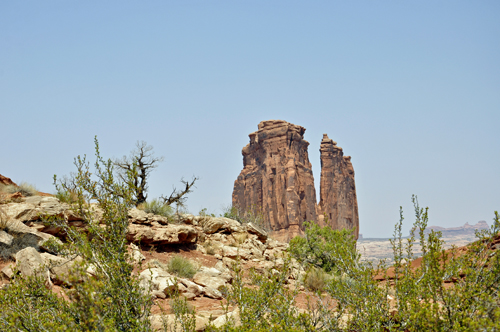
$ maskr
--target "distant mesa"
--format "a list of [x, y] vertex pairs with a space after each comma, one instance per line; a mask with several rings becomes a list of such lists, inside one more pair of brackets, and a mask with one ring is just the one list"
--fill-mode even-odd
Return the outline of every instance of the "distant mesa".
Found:
[[446, 228], [438, 226], [430, 226], [425, 229], [424, 232], [426, 234], [430, 233], [432, 230], [441, 232], [443, 236], [463, 235], [468, 234], [474, 234], [476, 230], [482, 230], [489, 229], [489, 226], [486, 221], [479, 221], [474, 225], [470, 225], [467, 221], [463, 226], [457, 227]]
[[262, 214], [265, 224], [273, 233], [274, 237], [285, 242], [304, 231], [303, 221], [315, 221], [322, 225], [329, 224], [333, 229], [352, 228], [357, 239], [359, 231], [359, 220], [353, 168], [350, 156], [344, 156], [342, 148], [324, 133], [320, 146], [321, 160], [320, 199], [317, 204], [312, 168], [308, 156], [308, 143], [303, 136], [306, 128], [281, 120], [260, 121], [257, 131], [249, 134], [250, 142], [242, 150], [244, 167], [234, 184], [232, 199], [233, 206], [243, 211], [251, 211]]

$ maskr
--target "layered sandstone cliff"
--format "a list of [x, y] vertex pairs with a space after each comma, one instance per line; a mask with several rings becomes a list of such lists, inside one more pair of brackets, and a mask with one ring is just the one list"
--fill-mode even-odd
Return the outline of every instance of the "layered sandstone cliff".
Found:
[[328, 138], [327, 134], [324, 134], [320, 147], [321, 169], [320, 192], [320, 201], [318, 205], [318, 216], [321, 223], [326, 223], [334, 229], [352, 228], [356, 228], [355, 235], [358, 236], [359, 226], [358, 208], [354, 178], [354, 170], [352, 165], [350, 156], [344, 156], [342, 148], [338, 146], [336, 142]]
[[314, 180], [307, 150], [309, 143], [303, 139], [305, 128], [280, 120], [261, 121], [258, 127], [258, 131], [250, 134], [250, 143], [242, 149], [244, 167], [235, 183], [232, 198], [233, 205], [244, 211], [252, 211], [263, 215], [265, 224], [275, 232], [279, 238], [293, 237], [301, 232], [303, 220], [317, 220], [316, 209], [316, 194], [314, 186]]
[[342, 149], [325, 135], [321, 144], [321, 160], [322, 164], [320, 201], [317, 205], [313, 174], [308, 156], [308, 143], [304, 138], [305, 128], [279, 119], [259, 122], [258, 131], [249, 135], [250, 143], [242, 149], [244, 167], [234, 184], [232, 204], [241, 211], [251, 211], [259, 214], [263, 217], [265, 226], [273, 231], [275, 238], [287, 240], [303, 232], [303, 222], [311, 220], [324, 224], [326, 222], [336, 229], [343, 228], [356, 228], [355, 233], [357, 237], [359, 226], [353, 168], [349, 157], [344, 157]]

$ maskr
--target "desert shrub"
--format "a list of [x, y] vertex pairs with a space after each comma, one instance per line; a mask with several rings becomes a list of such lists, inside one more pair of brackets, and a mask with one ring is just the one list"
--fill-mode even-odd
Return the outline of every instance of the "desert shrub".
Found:
[[157, 199], [148, 202], [142, 203], [137, 206], [137, 208], [142, 210], [148, 213], [153, 213], [153, 214], [162, 216], [167, 217], [171, 217], [173, 212], [173, 208], [169, 205], [164, 204], [164, 203]]
[[353, 230], [341, 229], [343, 230], [333, 230], [330, 226], [321, 227], [313, 222], [304, 222], [305, 232], [303, 237], [297, 236], [290, 241], [289, 251], [293, 257], [303, 264], [308, 268], [312, 266], [322, 269], [326, 272], [332, 272], [337, 273], [341, 271], [345, 272], [352, 268], [354, 272], [356, 267], [359, 263], [360, 255], [356, 250], [356, 241], [353, 235]]
[[169, 261], [167, 265], [168, 272], [180, 277], [187, 278], [192, 278], [196, 274], [197, 270], [196, 266], [188, 259], [180, 255], [174, 255]]
[[25, 196], [25, 197], [38, 195], [38, 192], [34, 186], [25, 182], [23, 182], [19, 184], [19, 186], [12, 185], [8, 185], [3, 188], [4, 193], [13, 194], [18, 192]]
[[208, 208], [202, 208], [198, 213], [199, 216], [208, 217], [215, 217], [215, 214], [213, 213], [209, 213], [207, 209]]
[[[400, 232], [403, 219], [402, 210], [400, 222], [396, 225], [393, 242], [394, 262], [393, 271], [394, 295], [397, 302], [395, 320], [398, 325], [411, 331], [429, 330], [450, 331], [491, 331], [500, 329], [500, 299], [499, 295], [500, 283], [500, 259], [498, 250], [492, 250], [492, 244], [498, 240], [500, 229], [499, 214], [495, 212], [494, 222], [490, 229], [475, 233], [478, 240], [470, 244], [462, 251], [455, 248], [448, 250], [443, 249], [444, 242], [441, 238], [441, 233], [432, 231], [426, 235], [424, 231], [428, 223], [428, 209], [419, 208], [417, 198], [413, 197], [416, 219], [409, 239], [404, 241]], [[420, 266], [415, 268], [410, 264], [414, 258], [412, 247], [417, 238], [422, 248], [422, 258]]]
[[265, 221], [264, 214], [260, 210], [260, 209], [254, 206], [246, 210], [238, 208], [239, 207], [229, 205], [223, 208], [223, 212], [221, 216], [235, 220], [241, 223], [241, 224], [250, 223], [250, 222], [262, 228], [267, 231], [271, 230], [269, 225]]
[[194, 332], [196, 327], [195, 311], [192, 305], [188, 303], [185, 297], [181, 297], [178, 293], [174, 293], [172, 297], [169, 302], [171, 310], [172, 310], [176, 318], [172, 321], [163, 320], [163, 327], [165, 331], [170, 331], [175, 332], [179, 331], [186, 332]]
[[308, 289], [315, 292], [323, 292], [325, 289], [325, 287], [331, 278], [328, 274], [321, 269], [314, 267], [310, 267], [305, 276], [304, 277], [304, 286]]
[[45, 286], [43, 278], [39, 277], [22, 277], [16, 276], [11, 282], [9, 287], [0, 291], [0, 331], [83, 331], [83, 329], [79, 329], [77, 322], [73, 319], [70, 307], [65, 301]]
[[61, 190], [56, 192], [55, 197], [61, 202], [70, 204], [77, 203], [78, 199], [78, 193], [77, 193], [73, 190], [69, 189], [67, 190]]
[[252, 286], [246, 284], [243, 279], [243, 271], [239, 261], [233, 266], [234, 278], [232, 283], [232, 287], [228, 290], [227, 305], [224, 310], [229, 311], [229, 305], [236, 305], [239, 311], [239, 318], [241, 322], [241, 326], [235, 327], [234, 322], [230, 322], [220, 328], [208, 327], [206, 331], [315, 331], [313, 322], [309, 319], [309, 315], [305, 313], [300, 313], [295, 305], [295, 299], [298, 293], [298, 289], [291, 289], [286, 286], [287, 280], [291, 270], [290, 260], [286, 259], [282, 267], [270, 269], [264, 273], [259, 273], [254, 270], [250, 271], [251, 282]]
[[[85, 156], [75, 158], [76, 171], [71, 182], [76, 185], [78, 196], [77, 204], [73, 207], [78, 214], [84, 217], [86, 224], [85, 233], [60, 220], [51, 221], [54, 226], [61, 227], [68, 240], [67, 252], [81, 257], [81, 262], [77, 263], [69, 279], [71, 289], [67, 291], [69, 301], [57, 300], [50, 291], [42, 291], [38, 285], [14, 281], [13, 285], [0, 295], [0, 330], [7, 331], [151, 331], [149, 318], [152, 301], [139, 285], [139, 279], [131, 273], [133, 269], [127, 248], [128, 209], [133, 206], [133, 175], [121, 181], [114, 179], [112, 160], [105, 160], [100, 156], [98, 142], [95, 138], [96, 161], [93, 172]], [[97, 221], [94, 217], [90, 201], [96, 202], [102, 211], [102, 218]], [[94, 278], [88, 278], [86, 271], [89, 264], [93, 268]], [[62, 183], [57, 183], [56, 190], [70, 190]], [[37, 289], [36, 295], [30, 295]]]

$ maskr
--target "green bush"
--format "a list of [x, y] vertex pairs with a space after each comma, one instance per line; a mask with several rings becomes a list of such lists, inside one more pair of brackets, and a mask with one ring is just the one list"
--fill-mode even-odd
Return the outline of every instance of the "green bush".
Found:
[[55, 197], [61, 202], [70, 204], [77, 203], [78, 199], [78, 193], [77, 193], [73, 190], [69, 190], [60, 190], [56, 192]]
[[170, 206], [165, 204], [159, 200], [157, 199], [151, 200], [153, 201], [143, 203], [138, 205], [137, 208], [144, 211], [148, 213], [153, 213], [153, 214], [162, 216], [167, 217], [171, 217], [173, 212], [173, 208]]
[[[85, 218], [86, 224], [85, 233], [71, 227], [63, 221], [54, 220], [50, 223], [57, 227], [61, 227], [68, 240], [67, 253], [82, 257], [81, 263], [76, 265], [69, 279], [68, 301], [59, 299], [43, 285], [43, 280], [29, 279], [14, 280], [11, 286], [0, 292], [0, 331], [151, 331], [149, 318], [152, 301], [150, 297], [144, 294], [137, 277], [132, 274], [133, 269], [127, 248], [128, 211], [133, 205], [133, 176], [131, 175], [120, 182], [113, 177], [113, 162], [100, 157], [98, 142], [95, 138], [96, 154], [95, 170], [91, 171], [85, 156], [74, 158], [77, 171], [71, 182], [77, 185], [78, 201], [74, 208], [77, 213]], [[102, 219], [96, 220], [92, 211], [91, 200], [95, 201], [102, 210]], [[71, 189], [55, 179], [57, 191]], [[94, 277], [89, 278], [86, 271], [89, 266], [93, 268]]]
[[196, 274], [197, 270], [196, 266], [189, 260], [180, 255], [174, 255], [170, 260], [167, 265], [168, 271], [169, 272], [177, 276], [185, 278], [192, 278]]
[[12, 185], [8, 185], [6, 186], [2, 189], [5, 193], [12, 194], [19, 192], [20, 193], [25, 197], [34, 196], [39, 194], [36, 188], [32, 185], [25, 182], [23, 182], [18, 185], [20, 186]]
[[226, 311], [228, 311], [230, 305], [237, 306], [239, 313], [240, 326], [235, 326], [234, 321], [227, 324], [219, 328], [208, 327], [207, 331], [309, 331], [315, 331], [314, 327], [314, 323], [309, 315], [305, 313], [300, 313], [296, 306], [295, 299], [298, 293], [297, 289], [287, 287], [287, 279], [291, 272], [290, 259], [285, 259], [283, 266], [269, 269], [264, 273], [260, 273], [252, 269], [250, 272], [251, 283], [253, 286], [247, 284], [243, 279], [244, 272], [239, 261], [233, 266], [234, 276], [232, 287], [228, 290]]
[[356, 267], [359, 263], [360, 255], [356, 250], [356, 241], [353, 235], [353, 230], [332, 230], [329, 226], [321, 227], [313, 222], [304, 222], [305, 232], [303, 237], [297, 236], [290, 241], [289, 251], [293, 257], [303, 264], [308, 268], [312, 266], [323, 269], [326, 272], [330, 272], [337, 273], [341, 271], [345, 272], [350, 270], [355, 271]]
[[[494, 223], [490, 230], [476, 233], [479, 240], [467, 246], [466, 250], [459, 251], [455, 248], [448, 251], [444, 250], [440, 232], [423, 233], [428, 223], [428, 209], [421, 209], [415, 196], [414, 201], [416, 219], [410, 238], [404, 241], [401, 233], [403, 217], [402, 210], [400, 221], [396, 226], [393, 240], [394, 266], [389, 270], [382, 264], [376, 267], [369, 263], [361, 262], [357, 253], [353, 249], [352, 235], [308, 224], [305, 238], [295, 239], [290, 243], [290, 252], [307, 266], [316, 266], [335, 273], [324, 289], [334, 301], [327, 311], [319, 298], [316, 306], [323, 309], [319, 321], [325, 330], [370, 331], [495, 331], [500, 329], [500, 265], [499, 250], [490, 250], [499, 236], [500, 227], [499, 214], [495, 212]], [[411, 265], [415, 257], [412, 249], [415, 242], [417, 229], [420, 244], [423, 253], [420, 266], [415, 268]], [[381, 278], [387, 280], [384, 284], [376, 280]]]
[[319, 268], [311, 267], [307, 272], [304, 278], [304, 286], [308, 289], [315, 292], [320, 292], [320, 293], [324, 291], [327, 284], [331, 278], [326, 272]]

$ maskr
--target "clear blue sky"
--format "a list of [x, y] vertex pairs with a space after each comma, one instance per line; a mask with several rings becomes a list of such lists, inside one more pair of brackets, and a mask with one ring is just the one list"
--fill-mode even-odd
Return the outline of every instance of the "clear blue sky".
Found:
[[305, 127], [316, 183], [319, 179], [319, 144], [325, 132], [351, 155], [356, 175], [361, 231], [365, 237], [390, 237], [401, 204], [406, 211], [406, 233], [412, 221], [411, 194], [418, 194], [421, 204], [430, 207], [431, 225], [454, 226], [485, 220], [490, 223], [494, 213], [500, 206], [500, 1], [257, 1], [1, 1], [0, 6], [0, 174], [36, 185], [40, 191], [53, 192], [52, 174], [64, 175], [74, 171], [73, 158], [79, 154], [93, 155], [93, 135], [99, 138], [104, 157], [119, 157], [129, 152], [137, 140], [146, 140], [165, 161], [151, 176], [150, 198], [168, 194], [181, 177], [196, 175], [201, 178], [187, 205], [194, 214], [202, 208], [218, 213], [222, 205], [230, 204], [233, 184], [242, 167], [241, 148], [248, 143], [248, 136], [261, 120], [282, 119]]

